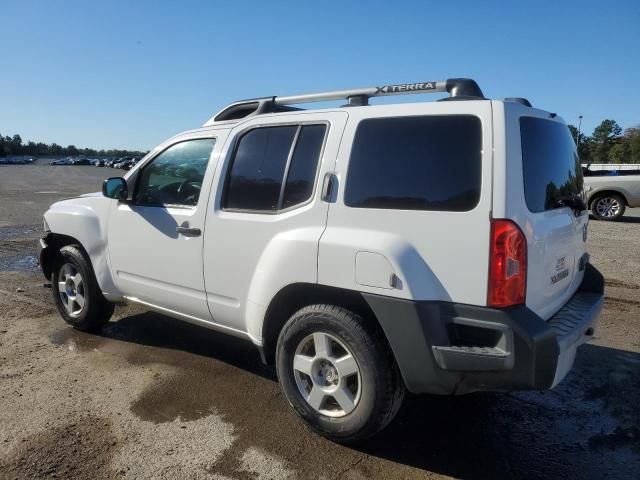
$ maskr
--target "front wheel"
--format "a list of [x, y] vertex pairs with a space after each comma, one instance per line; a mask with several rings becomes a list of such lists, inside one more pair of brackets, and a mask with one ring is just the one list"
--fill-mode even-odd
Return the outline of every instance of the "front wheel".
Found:
[[105, 299], [99, 287], [92, 268], [84, 253], [77, 246], [69, 245], [60, 249], [57, 262], [52, 275], [52, 289], [56, 306], [64, 320], [76, 329], [85, 331], [97, 329], [103, 324], [107, 322], [112, 315], [115, 307]]
[[316, 432], [335, 441], [346, 443], [364, 439], [380, 431], [395, 417], [404, 397], [405, 387], [391, 353], [378, 332], [365, 326], [364, 319], [351, 311], [331, 305], [313, 305], [301, 309], [291, 317], [280, 333], [276, 354], [278, 376], [284, 395], [298, 415]]
[[596, 219], [601, 220], [615, 221], [622, 217], [625, 211], [625, 200], [619, 195], [610, 193], [612, 194], [603, 194], [599, 195], [592, 201], [591, 208], [593, 214]]

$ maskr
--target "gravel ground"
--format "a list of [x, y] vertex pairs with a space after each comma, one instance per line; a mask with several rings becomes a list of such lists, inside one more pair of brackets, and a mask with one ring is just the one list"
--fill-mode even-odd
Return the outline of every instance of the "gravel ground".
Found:
[[99, 478], [328, 479], [401, 478], [640, 478], [640, 212], [632, 210], [620, 223], [590, 222], [589, 246], [593, 262], [607, 278], [607, 302], [594, 342], [580, 348], [573, 372], [553, 391], [502, 394], [486, 393], [451, 398], [410, 396], [392, 425], [376, 438], [350, 448], [333, 444], [309, 432], [293, 415], [281, 394], [272, 370], [263, 366], [255, 349], [246, 342], [132, 307], [118, 308], [113, 320], [98, 334], [85, 334], [66, 327], [57, 313], [33, 259], [42, 213], [52, 201], [99, 188], [102, 179], [120, 173], [109, 168], [29, 166], [0, 166], [0, 478]]

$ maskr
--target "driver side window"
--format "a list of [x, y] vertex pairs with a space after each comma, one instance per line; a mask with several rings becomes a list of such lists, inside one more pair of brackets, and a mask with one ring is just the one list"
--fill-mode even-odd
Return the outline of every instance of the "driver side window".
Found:
[[171, 146], [156, 157], [149, 164], [144, 166], [140, 174], [135, 196], [136, 205], [151, 206], [178, 205], [183, 206], [195, 206], [198, 201], [206, 168], [215, 142], [213, 138], [184, 141]]

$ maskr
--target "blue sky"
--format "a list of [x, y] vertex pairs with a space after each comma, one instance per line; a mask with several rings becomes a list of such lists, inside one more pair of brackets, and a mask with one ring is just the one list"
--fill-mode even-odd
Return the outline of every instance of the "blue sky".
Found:
[[476, 79], [487, 97], [526, 96], [536, 106], [561, 114], [569, 123], [577, 123], [577, 115], [583, 114], [583, 131], [589, 134], [602, 118], [615, 118], [624, 128], [640, 123], [640, 1], [541, 1], [369, 2], [294, 1], [290, 2], [136, 1], [55, 1], [1, 0], [0, 15], [0, 134], [20, 133], [24, 139], [99, 148], [119, 147], [149, 149], [176, 132], [201, 125], [212, 113], [233, 100], [252, 97], [432, 80], [463, 76]]

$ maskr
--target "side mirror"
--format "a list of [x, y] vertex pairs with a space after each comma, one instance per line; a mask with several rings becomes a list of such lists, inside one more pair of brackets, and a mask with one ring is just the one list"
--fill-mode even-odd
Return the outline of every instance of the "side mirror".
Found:
[[112, 177], [104, 180], [102, 187], [102, 192], [104, 196], [109, 198], [116, 199], [120, 201], [126, 201], [128, 197], [128, 190], [126, 181], [121, 177]]

